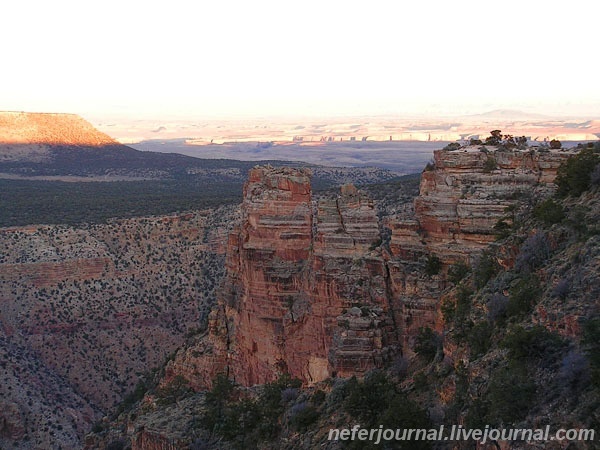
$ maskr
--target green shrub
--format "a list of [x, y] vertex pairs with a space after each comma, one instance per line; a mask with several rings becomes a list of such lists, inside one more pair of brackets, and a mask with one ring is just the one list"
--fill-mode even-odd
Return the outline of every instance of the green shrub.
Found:
[[318, 421], [320, 415], [318, 411], [314, 406], [309, 404], [306, 402], [302, 402], [295, 405], [291, 408], [290, 415], [290, 424], [298, 431], [302, 432], [306, 431], [309, 427]]
[[441, 260], [435, 255], [429, 255], [425, 265], [425, 273], [429, 276], [437, 275], [440, 271], [442, 266]]
[[[376, 428], [381, 425], [385, 428], [398, 428], [398, 424], [402, 424], [402, 428], [429, 428], [431, 424], [426, 412], [419, 405], [414, 402], [389, 379], [385, 373], [378, 371], [368, 373], [363, 382], [359, 381], [354, 377], [348, 380], [343, 388], [345, 396], [343, 403], [343, 409], [363, 428]], [[347, 442], [347, 448], [356, 449], [376, 449], [380, 447], [371, 442], [357, 440]], [[426, 449], [431, 448], [430, 442], [422, 441], [410, 441], [410, 449]]]
[[414, 351], [426, 361], [431, 361], [435, 356], [440, 346], [440, 337], [431, 328], [427, 327], [421, 327], [416, 337]]
[[485, 322], [480, 322], [471, 328], [469, 333], [468, 340], [469, 346], [471, 350], [471, 354], [474, 358], [482, 355], [486, 353], [490, 347], [491, 344], [492, 328], [489, 323]]
[[589, 359], [590, 363], [592, 383], [597, 387], [600, 387], [600, 317], [596, 317], [586, 321], [583, 327], [583, 339], [582, 341], [583, 347]]
[[557, 192], [559, 196], [578, 196], [582, 193], [590, 188], [591, 182], [591, 175], [595, 168], [600, 162], [600, 154], [595, 151], [595, 148], [585, 148], [576, 155], [570, 158], [559, 167], [555, 181], [558, 187]]
[[490, 156], [486, 159], [486, 160], [483, 167], [483, 172], [486, 173], [490, 173], [498, 168], [497, 162], [495, 158]]
[[471, 270], [469, 266], [465, 263], [461, 261], [449, 266], [448, 273], [448, 280], [454, 284], [458, 284], [469, 272]]
[[190, 395], [192, 392], [189, 386], [189, 382], [181, 375], [177, 375], [176, 377], [164, 386], [156, 390], [156, 403], [161, 406], [173, 404]]
[[531, 274], [517, 281], [515, 285], [510, 288], [509, 293], [510, 293], [506, 311], [508, 316], [511, 317], [521, 316], [530, 313], [533, 307], [541, 295], [542, 291], [539, 280], [535, 275]]
[[501, 346], [509, 350], [509, 357], [511, 361], [547, 358], [553, 356], [554, 352], [563, 346], [563, 340], [556, 334], [549, 331], [543, 326], [537, 325], [528, 329], [518, 326], [512, 327], [506, 337], [502, 340]]
[[533, 213], [534, 217], [542, 221], [545, 225], [550, 225], [562, 222], [565, 217], [564, 209], [561, 204], [557, 203], [552, 199], [548, 198], [540, 203], [533, 209]]
[[496, 370], [491, 377], [486, 400], [489, 408], [487, 412], [487, 423], [496, 424], [513, 424], [525, 418], [533, 405], [536, 395], [536, 387], [534, 381], [528, 374], [524, 366], [512, 364], [508, 367]]
[[498, 263], [495, 257], [488, 251], [484, 251], [477, 262], [474, 268], [474, 278], [475, 284], [478, 289], [484, 286], [491, 278], [497, 274], [500, 268]]
[[512, 227], [505, 219], [499, 219], [494, 226], [494, 230], [496, 234], [498, 239], [503, 239], [509, 236], [511, 231]]

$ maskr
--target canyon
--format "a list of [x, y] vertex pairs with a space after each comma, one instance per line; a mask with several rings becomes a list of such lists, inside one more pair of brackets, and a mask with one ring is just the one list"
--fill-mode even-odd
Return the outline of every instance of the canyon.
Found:
[[37, 225], [0, 229], [0, 372], [4, 381], [1, 385], [0, 446], [11, 448], [16, 441], [26, 448], [55, 448], [58, 442], [65, 448], [80, 448], [83, 436], [106, 412], [114, 408], [134, 388], [140, 377], [163, 364], [168, 355], [183, 345], [188, 336], [198, 333], [214, 300], [214, 290], [223, 273], [224, 253], [229, 223], [236, 214], [235, 206], [216, 210], [205, 210], [166, 216], [113, 220], [105, 224], [73, 226]]
[[[511, 220], [509, 210], [521, 195], [547, 195], [554, 190], [553, 183], [559, 164], [574, 153], [569, 151], [540, 149], [511, 150], [474, 145], [434, 151], [434, 163], [422, 173], [420, 195], [414, 200], [414, 210], [380, 223], [374, 203], [352, 185], [344, 185], [336, 195], [316, 198], [312, 196], [309, 173], [303, 170], [266, 167], [252, 169], [245, 187], [240, 220], [229, 237], [224, 288], [218, 292], [218, 304], [210, 314], [208, 333], [193, 346], [181, 350], [167, 366], [167, 381], [181, 375], [196, 389], [209, 389], [216, 374], [223, 373], [244, 386], [267, 383], [286, 373], [310, 385], [331, 377], [348, 377], [386, 366], [399, 356], [412, 354], [417, 334], [424, 327], [438, 329], [442, 326], [439, 308], [441, 293], [450, 286], [447, 275], [449, 268], [458, 263], [473, 265], [487, 246], [498, 237], [497, 223]], [[392, 231], [388, 246], [382, 245], [384, 225]], [[427, 264], [433, 258], [439, 263], [436, 271], [428, 271]]]
[[[126, 417], [124, 428], [100, 438], [95, 433], [83, 438], [93, 423], [111, 426], [105, 414], [115, 408], [140, 380], [160, 379], [160, 390], [182, 383], [198, 393], [210, 389], [219, 373], [250, 389], [291, 375], [308, 388], [398, 365], [404, 359], [414, 357], [419, 334], [427, 327], [441, 334], [446, 329], [440, 305], [452, 286], [448, 272], [458, 264], [476, 266], [482, 254], [514, 220], [515, 209], [523, 198], [542, 198], [552, 193], [559, 165], [578, 151], [537, 147], [507, 150], [501, 146], [466, 145], [436, 150], [432, 161], [421, 174], [419, 194], [410, 204], [400, 194], [385, 208], [366, 193], [374, 187], [345, 184], [335, 190], [314, 191], [311, 168], [260, 166], [251, 168], [243, 188], [243, 204], [165, 216], [110, 220], [106, 223], [75, 226], [41, 225], [0, 229], [0, 324], [4, 377], [0, 443], [10, 446], [17, 441], [25, 448], [48, 447], [59, 441], [66, 448], [105, 448], [113, 437], [131, 440], [133, 449], [184, 448], [190, 444], [187, 424], [203, 407], [186, 398], [182, 402], [189, 410], [168, 413], [181, 427], [166, 419], [152, 391], [142, 401], [142, 411]], [[554, 306], [543, 304], [534, 312], [537, 321], [571, 336], [581, 332], [575, 314], [557, 315]], [[503, 268], [514, 264], [515, 254], [508, 249], [493, 255]], [[456, 349], [444, 347], [451, 355]]]

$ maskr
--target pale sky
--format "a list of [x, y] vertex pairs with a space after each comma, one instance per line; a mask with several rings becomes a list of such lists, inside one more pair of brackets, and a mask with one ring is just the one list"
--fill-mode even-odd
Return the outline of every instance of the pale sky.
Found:
[[509, 0], [505, 1], [349, 0], [194, 0], [135, 1], [131, 0], [6, 0], [0, 8], [0, 110], [76, 112], [85, 116], [120, 115], [160, 117], [165, 115], [224, 116], [427, 113], [479, 112], [500, 108], [513, 108], [532, 112], [577, 114], [600, 117], [600, 89], [598, 79], [598, 19], [600, 7], [591, 0], [547, 1]]

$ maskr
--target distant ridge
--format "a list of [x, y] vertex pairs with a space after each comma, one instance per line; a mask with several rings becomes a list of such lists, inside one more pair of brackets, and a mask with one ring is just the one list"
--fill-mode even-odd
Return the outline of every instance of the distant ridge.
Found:
[[529, 113], [524, 111], [513, 109], [496, 109], [490, 111], [464, 116], [470, 118], [478, 118], [501, 119], [513, 119], [517, 120], [530, 119], [550, 119], [553, 117], [545, 115], [536, 113]]

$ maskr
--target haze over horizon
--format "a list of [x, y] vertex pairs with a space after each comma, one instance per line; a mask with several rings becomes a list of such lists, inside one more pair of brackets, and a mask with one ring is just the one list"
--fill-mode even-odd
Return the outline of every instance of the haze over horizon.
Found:
[[159, 6], [137, 1], [50, 2], [31, 0], [6, 4], [0, 36], [7, 44], [4, 48], [2, 80], [0, 86], [1, 110], [72, 112], [91, 118], [111, 116], [148, 118], [290, 116], [327, 116], [421, 114], [448, 115], [475, 114], [498, 109], [516, 109], [531, 113], [584, 117], [600, 117], [600, 89], [590, 64], [594, 61], [595, 19], [590, 2], [579, 0], [558, 4], [509, 1], [494, 9], [482, 2], [409, 2], [375, 1], [359, 5], [338, 1], [275, 2], [270, 0], [215, 2], [174, 1]]

